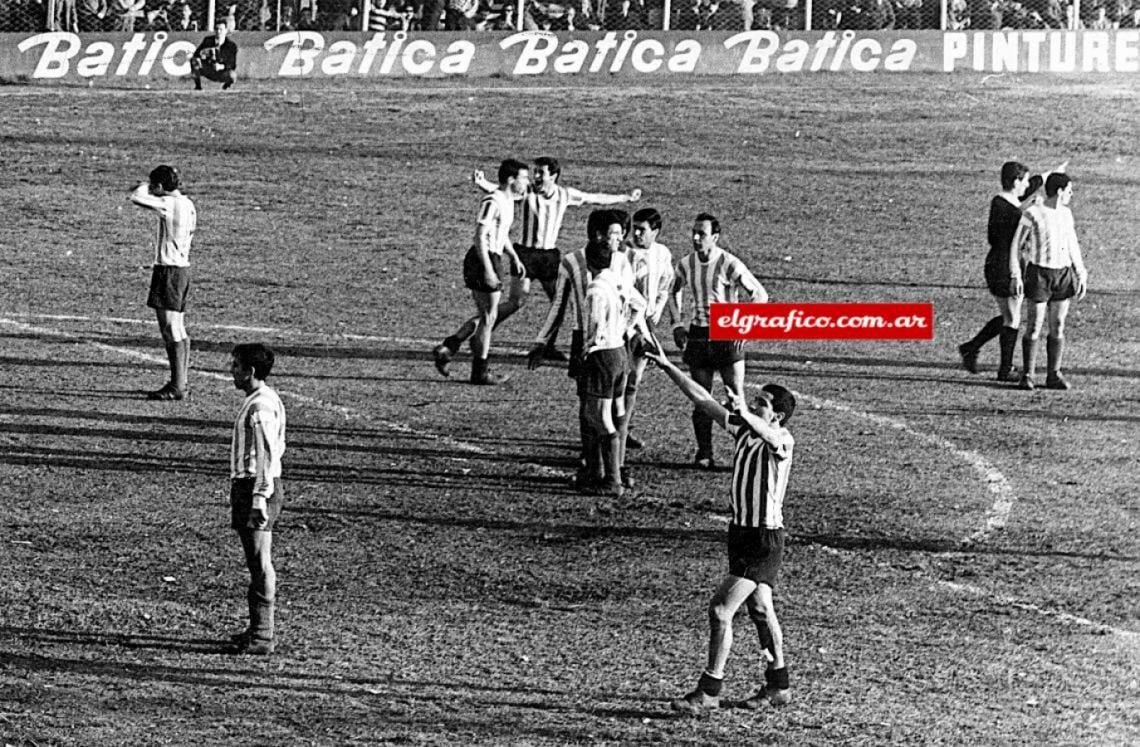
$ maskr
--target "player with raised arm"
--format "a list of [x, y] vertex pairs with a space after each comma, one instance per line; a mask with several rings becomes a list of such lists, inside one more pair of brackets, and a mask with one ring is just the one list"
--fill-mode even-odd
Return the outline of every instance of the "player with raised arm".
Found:
[[[500, 165], [498, 173], [499, 183], [497, 188], [484, 196], [480, 206], [474, 243], [465, 255], [463, 263], [463, 275], [465, 286], [470, 289], [476, 308], [475, 324], [472, 330], [472, 363], [470, 383], [480, 385], [499, 384], [504, 379], [490, 374], [488, 362], [491, 335], [496, 323], [502, 289], [501, 270], [501, 257], [506, 252], [513, 269], [521, 274], [526, 274], [509, 239], [509, 232], [514, 219], [514, 203], [526, 194], [530, 177], [526, 164], [514, 159], [506, 159]], [[448, 365], [451, 355], [441, 356], [441, 349], [456, 350], [449, 344], [465, 331], [471, 320], [467, 320], [453, 336], [435, 349], [436, 368], [445, 376], [449, 376]]]
[[[543, 156], [535, 159], [532, 173], [533, 183], [523, 199], [521, 207], [521, 234], [519, 243], [515, 247], [525, 273], [512, 272], [512, 281], [508, 297], [500, 306], [496, 315], [496, 327], [524, 306], [533, 280], [541, 283], [548, 297], [553, 301], [558, 270], [562, 255], [558, 247], [558, 240], [567, 208], [582, 205], [612, 205], [638, 201], [641, 195], [640, 188], [625, 194], [591, 193], [559, 184], [561, 168], [557, 159]], [[477, 319], [473, 316], [456, 332], [433, 350], [436, 365], [442, 372], [464, 341], [474, 333]], [[491, 192], [498, 186], [484, 178], [483, 171], [475, 170], [472, 181], [484, 191]], [[555, 341], [551, 340], [545, 354], [551, 360], [567, 360], [555, 346]]]
[[727, 537], [728, 571], [714, 593], [709, 604], [710, 629], [707, 662], [694, 690], [671, 703], [674, 710], [695, 714], [718, 708], [726, 664], [733, 642], [733, 619], [741, 604], [745, 604], [758, 633], [764, 652], [764, 687], [740, 704], [752, 710], [767, 705], [785, 705], [791, 700], [783, 643], [783, 633], [774, 608], [772, 593], [781, 566], [785, 541], [782, 513], [790, 472], [795, 442], [787, 427], [795, 408], [795, 396], [784, 387], [774, 384], [763, 385], [752, 412], [733, 389], [728, 389], [729, 407], [719, 404], [706, 389], [674, 365], [658, 347], [647, 353], [705, 416], [734, 435], [735, 445], [730, 489], [732, 514]]
[[[674, 341], [683, 352], [683, 362], [687, 364], [694, 379], [705, 389], [711, 391], [714, 375], [719, 372], [724, 386], [738, 398], [742, 397], [745, 366], [743, 343], [739, 341], [713, 341], [709, 339], [709, 324], [710, 304], [716, 302], [768, 302], [768, 292], [742, 261], [719, 246], [720, 228], [717, 218], [709, 213], [701, 213], [696, 216], [692, 231], [693, 251], [678, 263], [669, 312], [674, 324]], [[701, 409], [695, 407], [692, 418], [697, 447], [693, 463], [699, 468], [712, 469], [715, 465], [712, 443], [712, 423]], [[692, 297], [689, 328], [677, 323], [682, 320], [683, 296], [687, 289]]]
[[1031, 390], [1037, 387], [1034, 380], [1038, 340], [1047, 317], [1048, 321], [1046, 389], [1068, 390], [1070, 385], [1061, 373], [1065, 336], [1065, 324], [1071, 298], [1083, 299], [1087, 293], [1088, 278], [1069, 205], [1073, 194], [1072, 180], [1066, 173], [1052, 173], [1045, 180], [1045, 200], [1025, 210], [1012, 241], [1009, 264], [1013, 295], [1024, 296], [1029, 303], [1027, 329], [1023, 341], [1023, 374], [1019, 383], [1021, 389]]
[[155, 254], [147, 305], [155, 310], [160, 333], [166, 350], [170, 371], [170, 379], [162, 388], [147, 393], [148, 398], [154, 400], [181, 400], [189, 395], [188, 377], [190, 344], [184, 317], [190, 282], [189, 252], [196, 227], [196, 210], [193, 202], [180, 192], [181, 180], [178, 170], [168, 165], [160, 165], [150, 172], [148, 182], [141, 183], [130, 193], [130, 201], [157, 214], [157, 232]]

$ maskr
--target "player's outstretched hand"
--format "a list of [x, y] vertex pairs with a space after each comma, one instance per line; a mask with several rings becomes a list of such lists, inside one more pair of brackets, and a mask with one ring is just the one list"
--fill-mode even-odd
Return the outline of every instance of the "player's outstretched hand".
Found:
[[727, 401], [726, 408], [731, 412], [738, 413], [747, 411], [747, 404], [744, 397], [740, 396], [730, 388], [726, 388]]
[[678, 349], [683, 351], [687, 343], [688, 333], [686, 329], [682, 326], [678, 326], [673, 329], [673, 338]]
[[535, 343], [529, 350], [527, 354], [528, 363], [528, 367], [530, 370], [534, 370], [541, 366], [544, 356], [545, 345], [541, 343]]
[[663, 349], [658, 345], [651, 345], [646, 347], [644, 354], [647, 359], [659, 366], [664, 367], [670, 364]]

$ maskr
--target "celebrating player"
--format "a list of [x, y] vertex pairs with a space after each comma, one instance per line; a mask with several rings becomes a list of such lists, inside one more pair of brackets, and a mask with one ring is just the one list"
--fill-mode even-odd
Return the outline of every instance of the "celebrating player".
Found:
[[[501, 378], [490, 374], [488, 364], [491, 335], [496, 323], [502, 289], [501, 260], [503, 253], [507, 253], [513, 270], [526, 274], [509, 239], [509, 231], [514, 219], [514, 203], [526, 194], [530, 177], [526, 164], [514, 159], [507, 159], [501, 163], [498, 172], [499, 186], [481, 200], [474, 245], [468, 250], [463, 263], [463, 276], [466, 287], [471, 290], [477, 311], [473, 330], [471, 384], [492, 385], [502, 382]], [[445, 376], [449, 376], [448, 365], [452, 353], [459, 348], [458, 336], [464, 333], [471, 320], [467, 320], [455, 334], [448, 337], [433, 351], [437, 369]]]
[[754, 412], [748, 411], [744, 399], [728, 388], [729, 409], [716, 402], [705, 388], [675, 366], [660, 349], [652, 349], [646, 354], [658, 365], [706, 417], [732, 433], [735, 441], [731, 487], [732, 518], [727, 532], [728, 572], [714, 593], [709, 606], [710, 629], [707, 664], [694, 690], [671, 704], [675, 710], [696, 714], [718, 708], [725, 668], [733, 641], [733, 619], [741, 604], [745, 603], [765, 651], [765, 686], [740, 705], [753, 710], [767, 704], [782, 705], [790, 701], [789, 683], [784, 655], [782, 631], [773, 604], [772, 592], [781, 566], [785, 539], [781, 513], [793, 458], [794, 440], [787, 427], [795, 407], [795, 396], [781, 385], [765, 384], [757, 398]]
[[139, 184], [130, 195], [131, 202], [158, 214], [158, 223], [155, 256], [147, 305], [155, 310], [160, 333], [164, 342], [171, 374], [169, 382], [159, 389], [148, 393], [147, 398], [155, 400], [182, 400], [189, 395], [188, 380], [190, 341], [185, 327], [184, 314], [190, 281], [189, 252], [196, 225], [196, 210], [192, 201], [180, 192], [180, 175], [174, 167], [161, 164], [149, 173], [149, 182]]
[[273, 527], [280, 513], [284, 496], [281, 481], [281, 462], [285, 447], [286, 414], [279, 396], [266, 382], [273, 368], [274, 354], [270, 348], [260, 343], [235, 345], [232, 355], [231, 373], [235, 387], [247, 394], [235, 420], [231, 449], [231, 524], [240, 538], [250, 578], [247, 594], [249, 617], [248, 629], [231, 637], [239, 653], [266, 655], [273, 652], [274, 614], [276, 575], [271, 556]]
[[[526, 274], [512, 272], [512, 281], [508, 297], [499, 307], [495, 323], [496, 327], [524, 306], [533, 280], [541, 283], [548, 297], [553, 301], [558, 270], [562, 255], [557, 247], [559, 235], [567, 207], [587, 204], [606, 205], [634, 202], [640, 199], [641, 189], [635, 189], [627, 194], [590, 193], [559, 185], [560, 165], [556, 159], [544, 156], [534, 159], [533, 183], [522, 202], [520, 241], [515, 248]], [[477, 321], [474, 316], [433, 351], [437, 367], [443, 370], [465, 340], [473, 334]], [[498, 187], [485, 179], [482, 171], [476, 170], [472, 177], [475, 184], [489, 193]], [[549, 360], [566, 360], [552, 339], [545, 353]]]
[[1087, 292], [1088, 273], [1084, 264], [1069, 204], [1073, 193], [1072, 180], [1066, 173], [1052, 173], [1045, 179], [1045, 201], [1027, 209], [1023, 214], [1011, 245], [1019, 249], [1025, 263], [1023, 275], [1017, 251], [1010, 251], [1009, 269], [1014, 296], [1024, 295], [1029, 303], [1027, 332], [1023, 340], [1023, 356], [1024, 370], [1019, 385], [1022, 389], [1031, 390], [1035, 388], [1034, 378], [1038, 341], [1046, 316], [1048, 320], [1046, 389], [1068, 390], [1070, 386], [1061, 373], [1065, 337], [1064, 333], [1070, 298], [1083, 299]]
[[[691, 323], [687, 331], [683, 325], [674, 327], [674, 338], [693, 377], [705, 389], [711, 391], [714, 374], [719, 372], [724, 386], [738, 398], [742, 397], [745, 362], [742, 341], [709, 341], [709, 316], [711, 303], [740, 301], [762, 303], [769, 299], [766, 290], [741, 260], [719, 247], [720, 229], [718, 219], [707, 212], [696, 215], [692, 231], [693, 252], [681, 260], [677, 267], [673, 298], [670, 302], [670, 313], [675, 325], [682, 317], [683, 293], [687, 289], [693, 297]], [[694, 408], [692, 419], [697, 446], [693, 465], [703, 469], [711, 469], [715, 466], [712, 442], [712, 423], [700, 408]]]

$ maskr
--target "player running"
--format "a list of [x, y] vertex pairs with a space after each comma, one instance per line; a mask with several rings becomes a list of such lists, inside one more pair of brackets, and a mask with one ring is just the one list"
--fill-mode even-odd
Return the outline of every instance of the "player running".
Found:
[[[520, 242], [514, 246], [525, 272], [512, 272], [512, 282], [508, 297], [499, 307], [494, 322], [497, 327], [524, 306], [533, 280], [541, 283], [548, 297], [553, 300], [559, 265], [562, 255], [557, 247], [559, 234], [568, 207], [584, 205], [610, 205], [639, 201], [641, 194], [640, 188], [625, 194], [589, 193], [559, 184], [561, 169], [557, 159], [543, 156], [535, 159], [532, 173], [533, 183], [522, 201]], [[449, 363], [464, 341], [471, 337], [478, 322], [478, 317], [472, 317], [433, 350], [435, 365], [442, 375], [447, 376]], [[474, 183], [486, 192], [492, 192], [498, 186], [485, 179], [482, 171], [476, 170], [472, 177]], [[549, 360], [567, 360], [552, 340], [544, 353]]]
[[[465, 286], [471, 290], [477, 311], [471, 331], [472, 362], [470, 383], [480, 385], [492, 385], [500, 383], [502, 379], [489, 373], [488, 359], [492, 331], [495, 327], [502, 289], [501, 270], [501, 257], [506, 252], [513, 270], [525, 274], [509, 238], [510, 228], [514, 220], [514, 204], [527, 193], [530, 177], [526, 164], [514, 159], [507, 159], [501, 163], [498, 172], [499, 184], [495, 190], [484, 196], [481, 202], [474, 243], [465, 255], [463, 263], [463, 275]], [[473, 320], [468, 319], [456, 334], [446, 338], [444, 345], [437, 347], [436, 366], [444, 376], [449, 375], [446, 364], [450, 357], [442, 361], [437, 351], [466, 330]]]

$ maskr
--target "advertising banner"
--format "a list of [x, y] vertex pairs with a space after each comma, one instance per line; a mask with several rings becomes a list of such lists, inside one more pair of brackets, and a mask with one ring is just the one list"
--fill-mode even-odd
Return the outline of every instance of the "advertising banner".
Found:
[[[448, 77], [622, 76], [705, 75], [759, 76], [804, 73], [982, 72], [987, 73], [1140, 73], [1140, 31], [1028, 31], [926, 32], [674, 32], [632, 31], [592, 32], [372, 33], [293, 31], [280, 33], [238, 32], [230, 37], [239, 45], [238, 79], [286, 79]], [[158, 78], [182, 78], [190, 75], [190, 59], [203, 34], [134, 33], [81, 35], [63, 32], [0, 35], [0, 80], [128, 85]]]

